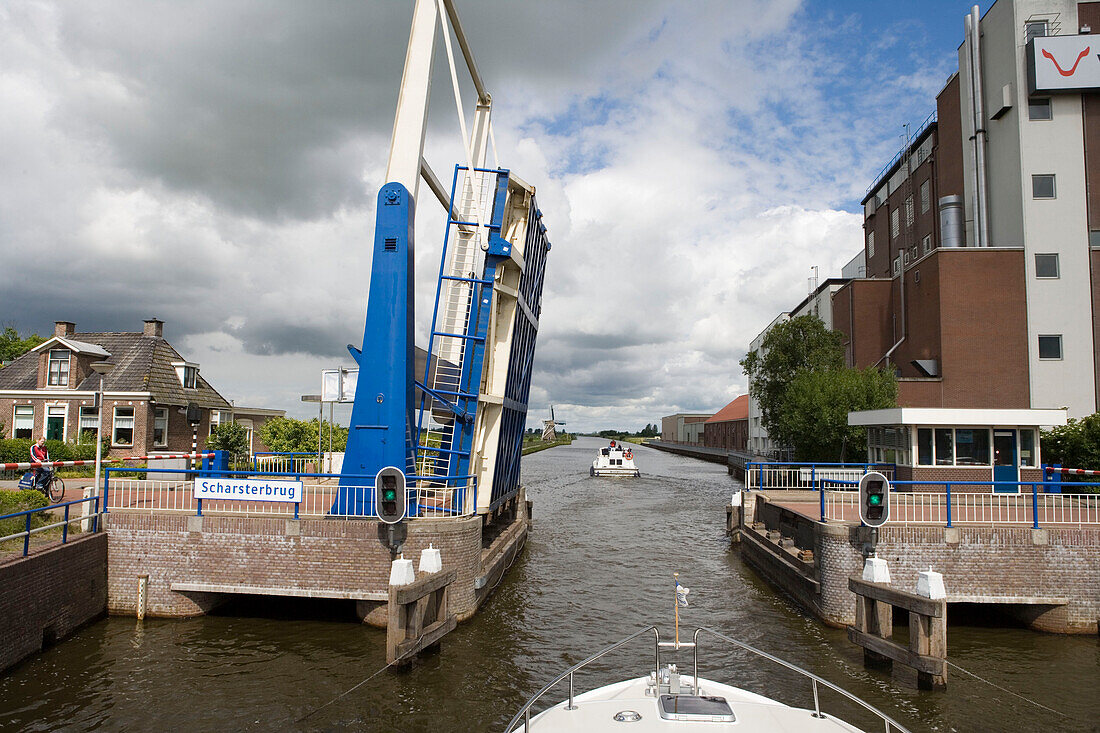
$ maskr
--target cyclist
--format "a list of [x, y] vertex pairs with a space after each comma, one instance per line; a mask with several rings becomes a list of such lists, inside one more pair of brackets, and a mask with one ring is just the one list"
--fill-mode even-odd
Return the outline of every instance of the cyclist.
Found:
[[[47, 463], [50, 461], [45, 437], [41, 437], [36, 443], [31, 446], [30, 452], [32, 462]], [[35, 485], [40, 486], [47, 480], [48, 476], [52, 471], [52, 467], [43, 466], [34, 468], [35, 476]]]

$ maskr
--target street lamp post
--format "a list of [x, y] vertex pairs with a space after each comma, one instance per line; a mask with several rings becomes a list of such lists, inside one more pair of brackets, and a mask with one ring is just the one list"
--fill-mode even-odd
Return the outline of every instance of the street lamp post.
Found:
[[[104, 378], [114, 368], [116, 364], [104, 361], [90, 363], [91, 368], [100, 376], [96, 400], [97, 404], [96, 456], [95, 462], [94, 483], [91, 492], [86, 490], [84, 498], [89, 498], [99, 491], [102, 459], [102, 415], [104, 408]], [[86, 517], [89, 513], [89, 507], [86, 503], [83, 510]]]

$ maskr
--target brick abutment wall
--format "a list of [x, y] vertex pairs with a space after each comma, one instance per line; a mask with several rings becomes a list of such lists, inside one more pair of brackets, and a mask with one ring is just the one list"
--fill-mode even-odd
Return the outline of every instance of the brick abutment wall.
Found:
[[107, 537], [102, 532], [77, 538], [66, 543], [39, 550], [25, 558], [17, 557], [0, 563], [0, 616], [4, 621], [0, 628], [0, 671], [5, 669], [69, 635], [86, 623], [105, 614], [107, 603]]
[[[1096, 633], [1100, 609], [1100, 528], [1052, 527], [1047, 528], [970, 526], [949, 528], [934, 525], [886, 526], [878, 530], [877, 556], [887, 561], [894, 587], [915, 591], [919, 572], [931, 568], [943, 574], [949, 603], [961, 602], [998, 604], [1033, 629], [1061, 633]], [[842, 626], [855, 622], [855, 597], [847, 587], [848, 576], [862, 574], [862, 542], [866, 531], [851, 525], [819, 522], [802, 516], [797, 531], [792, 531], [792, 513], [788, 511], [766, 510], [757, 505], [756, 519], [787, 537], [798, 538], [797, 544], [786, 552], [761, 531], [748, 530], [740, 548], [745, 560], [772, 583], [792, 596], [827, 623]], [[813, 571], [795, 557], [798, 547], [806, 545], [807, 529], [812, 528]]]
[[[163, 617], [181, 617], [205, 614], [234, 592], [276, 595], [290, 595], [355, 599], [363, 620], [383, 627], [392, 555], [384, 542], [386, 526], [375, 520], [299, 519], [178, 515], [147, 515], [111, 512], [106, 523], [109, 546], [107, 606], [111, 614], [136, 615], [140, 576], [148, 576], [147, 615]], [[449, 593], [449, 606], [461, 621], [473, 615], [484, 596], [477, 587], [482, 571], [483, 518], [477, 516], [464, 519], [419, 519], [407, 523], [407, 536], [402, 549], [403, 556], [418, 564], [421, 550], [433, 546], [440, 549], [444, 570], [455, 569], [458, 576]], [[523, 501], [513, 529], [500, 535], [507, 541], [523, 543], [528, 525]], [[191, 590], [173, 590], [173, 585], [187, 584]]]

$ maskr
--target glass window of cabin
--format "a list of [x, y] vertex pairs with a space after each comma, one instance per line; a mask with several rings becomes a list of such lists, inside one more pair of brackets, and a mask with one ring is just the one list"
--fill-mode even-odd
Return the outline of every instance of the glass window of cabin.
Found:
[[1021, 466], [1036, 466], [1035, 443], [1035, 435], [1034, 430], [1028, 429], [1021, 429], [1019, 432], [1020, 445], [1019, 450], [1019, 462]]
[[34, 411], [33, 405], [15, 406], [13, 430], [13, 438], [22, 439], [31, 439], [33, 435]]
[[113, 444], [121, 446], [132, 446], [134, 439], [134, 407], [116, 407], [114, 410], [114, 415], [112, 439]]
[[1035, 258], [1036, 278], [1055, 279], [1060, 278], [1059, 265], [1059, 253], [1036, 253]]
[[956, 429], [955, 441], [956, 465], [989, 465], [990, 447], [989, 429]]
[[1038, 199], [1052, 199], [1056, 198], [1055, 174], [1036, 174], [1032, 176], [1033, 198]]
[[918, 464], [924, 466], [933, 465], [933, 431], [929, 428], [918, 428], [917, 444]]
[[1030, 99], [1028, 105], [1028, 112], [1029, 120], [1048, 120], [1052, 119], [1052, 107], [1050, 98], [1041, 98], [1039, 99]]
[[936, 428], [934, 431], [935, 443], [935, 465], [954, 465], [954, 448], [953, 431], [949, 428]]

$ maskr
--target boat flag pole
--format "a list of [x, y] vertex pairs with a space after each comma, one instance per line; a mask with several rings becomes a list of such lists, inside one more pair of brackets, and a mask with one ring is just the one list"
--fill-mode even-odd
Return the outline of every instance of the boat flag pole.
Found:
[[679, 606], [679, 596], [678, 591], [679, 587], [678, 578], [678, 572], [674, 572], [674, 597], [675, 619], [675, 640], [676, 648], [679, 649], [679, 616], [678, 612]]

